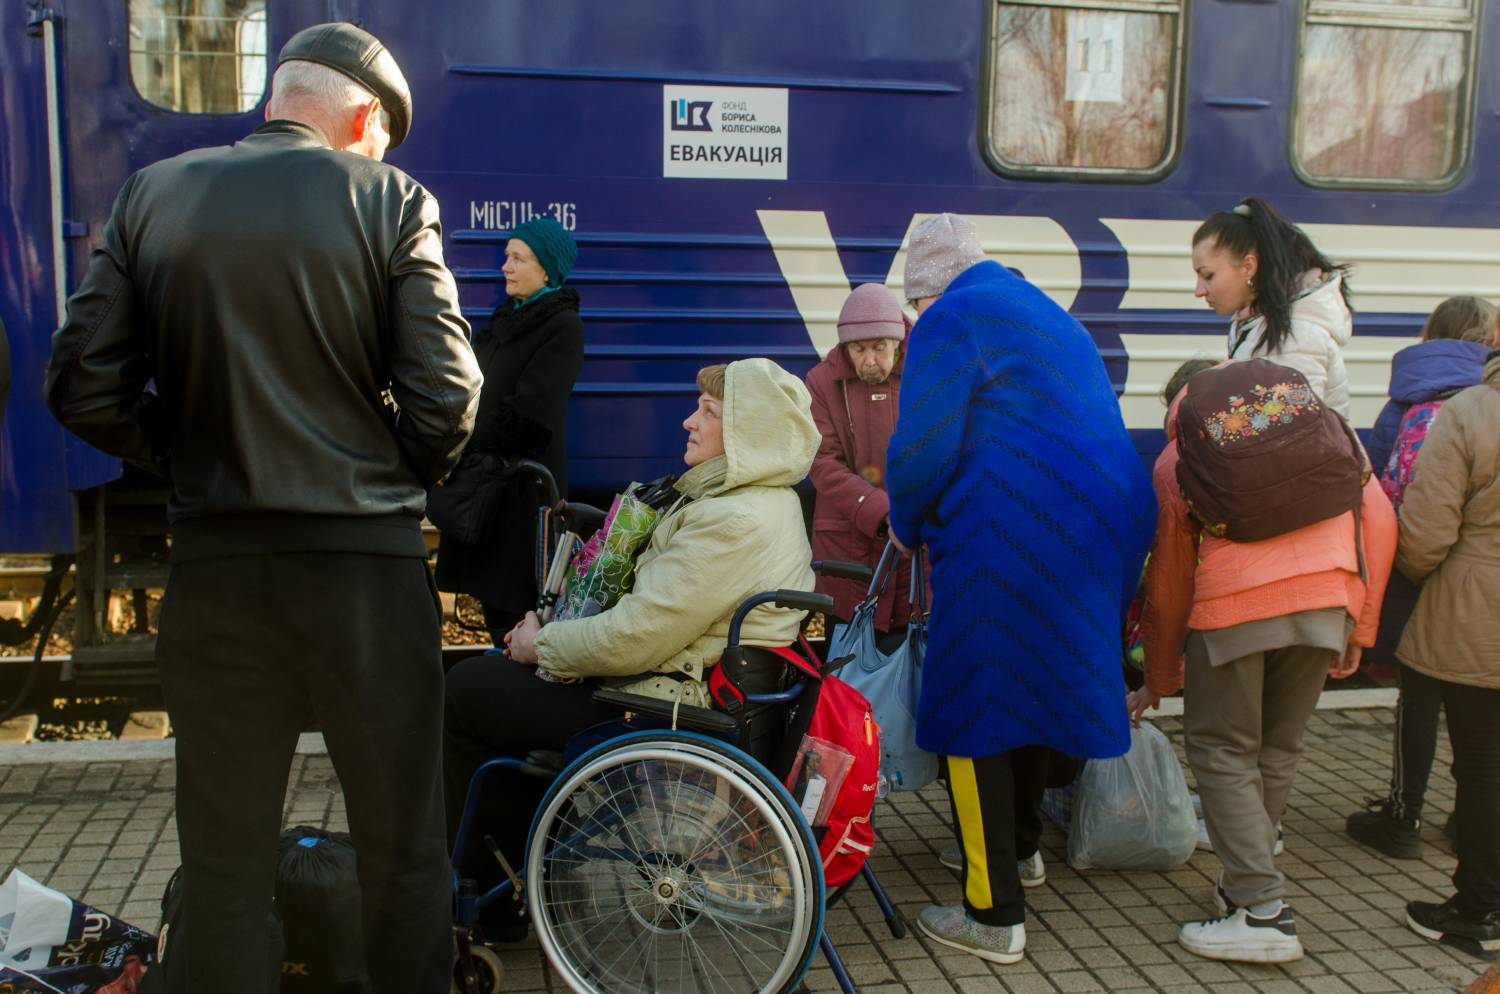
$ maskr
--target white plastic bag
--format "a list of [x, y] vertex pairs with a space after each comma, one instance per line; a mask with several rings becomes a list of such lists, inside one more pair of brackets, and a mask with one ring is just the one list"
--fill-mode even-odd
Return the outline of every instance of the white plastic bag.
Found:
[[0, 887], [0, 965], [29, 968], [48, 965], [53, 948], [67, 943], [75, 903], [65, 895], [36, 881], [20, 870], [15, 868]]
[[1080, 776], [1068, 836], [1068, 863], [1076, 869], [1167, 870], [1185, 863], [1195, 849], [1197, 825], [1182, 768], [1166, 736], [1148, 722], [1131, 729], [1131, 749], [1124, 756], [1106, 760], [1088, 760]]

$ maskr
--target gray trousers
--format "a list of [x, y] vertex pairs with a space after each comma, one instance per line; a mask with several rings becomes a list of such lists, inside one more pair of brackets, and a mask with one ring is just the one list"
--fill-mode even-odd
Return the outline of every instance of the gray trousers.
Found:
[[1223, 865], [1223, 888], [1231, 901], [1242, 907], [1283, 897], [1284, 879], [1274, 862], [1275, 827], [1284, 812], [1303, 745], [1304, 731], [1327, 677], [1332, 654], [1328, 649], [1296, 646], [1246, 656], [1212, 667], [1201, 636], [1192, 632], [1187, 641], [1184, 699], [1184, 723], [1187, 758], [1196, 778], [1210, 840]]

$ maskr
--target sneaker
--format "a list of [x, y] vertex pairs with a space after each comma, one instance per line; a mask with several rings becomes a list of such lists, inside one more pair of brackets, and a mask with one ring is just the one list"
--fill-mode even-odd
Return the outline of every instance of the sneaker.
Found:
[[1450, 945], [1485, 959], [1500, 959], [1500, 911], [1493, 911], [1479, 917], [1460, 911], [1456, 895], [1441, 904], [1414, 902], [1406, 904], [1407, 923], [1414, 932], [1428, 939]]
[[978, 922], [968, 915], [964, 907], [960, 906], [929, 906], [919, 913], [917, 925], [922, 932], [938, 943], [967, 952], [987, 961], [1003, 964], [1013, 964], [1023, 959], [1026, 940], [1024, 924], [1009, 926], [989, 926]]
[[[1195, 847], [1198, 851], [1213, 853], [1213, 846], [1208, 834], [1205, 820], [1200, 818], [1198, 822], [1198, 835]], [[1273, 856], [1281, 856], [1285, 849], [1283, 829], [1278, 821], [1276, 839], [1273, 849]]]
[[1179, 944], [1188, 951], [1208, 959], [1242, 962], [1269, 963], [1285, 963], [1301, 959], [1305, 953], [1296, 933], [1295, 921], [1290, 907], [1284, 903], [1279, 913], [1269, 918], [1256, 918], [1244, 908], [1234, 908], [1225, 917], [1182, 925], [1178, 938]]
[[1346, 821], [1346, 832], [1355, 841], [1396, 859], [1417, 859], [1421, 858], [1420, 820], [1415, 818], [1409, 819], [1395, 817], [1393, 804], [1387, 799], [1371, 799], [1365, 803], [1367, 810], [1350, 815]]
[[1035, 888], [1045, 883], [1046, 879], [1045, 865], [1039, 849], [1031, 857], [1017, 862], [1018, 875], [1023, 888]]
[[1226, 917], [1239, 907], [1228, 897], [1223, 887], [1221, 874], [1215, 883], [1213, 892], [1214, 902], [1219, 917]]
[[[1045, 883], [1046, 879], [1045, 865], [1039, 850], [1028, 859], [1017, 861], [1018, 875], [1023, 888], [1035, 888]], [[944, 847], [939, 856], [940, 864], [956, 872], [962, 872], [964, 863], [962, 851], [958, 845]]]

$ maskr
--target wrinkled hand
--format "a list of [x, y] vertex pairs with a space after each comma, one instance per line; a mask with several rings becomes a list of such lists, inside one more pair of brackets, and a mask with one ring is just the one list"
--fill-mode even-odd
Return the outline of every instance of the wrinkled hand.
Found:
[[1334, 679], [1344, 679], [1354, 674], [1358, 669], [1362, 654], [1362, 647], [1354, 643], [1350, 643], [1342, 657], [1335, 652], [1332, 656], [1329, 669], [1329, 676]]
[[889, 530], [889, 536], [890, 540], [894, 545], [897, 550], [903, 557], [910, 558], [913, 552], [903, 544], [897, 536], [894, 530]]
[[1146, 712], [1155, 708], [1160, 704], [1160, 697], [1145, 687], [1131, 692], [1127, 695], [1127, 712], [1133, 726], [1138, 727], [1142, 718]]
[[523, 620], [516, 625], [504, 638], [507, 654], [514, 662], [526, 664], [536, 664], [538, 659], [535, 647], [535, 639], [540, 627], [540, 622], [535, 612], [528, 611]]

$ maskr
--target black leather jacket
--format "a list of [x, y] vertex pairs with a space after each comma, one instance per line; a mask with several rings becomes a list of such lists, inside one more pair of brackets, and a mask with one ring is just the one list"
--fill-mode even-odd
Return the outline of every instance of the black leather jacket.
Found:
[[[271, 121], [234, 146], [200, 149], [148, 166], [126, 180], [63, 325], [54, 335], [46, 388], [48, 405], [63, 425], [102, 451], [162, 468], [173, 482], [168, 511], [176, 532], [203, 519], [250, 521], [253, 516], [321, 516], [320, 524], [401, 525], [408, 551], [425, 508], [425, 489], [452, 469], [472, 428], [481, 382], [451, 274], [443, 262], [437, 202], [422, 186], [392, 166], [328, 148], [315, 129], [290, 121]], [[330, 546], [368, 548], [371, 542], [346, 536]]]

